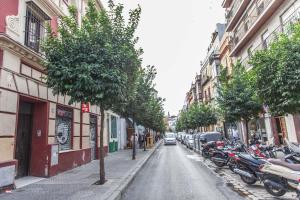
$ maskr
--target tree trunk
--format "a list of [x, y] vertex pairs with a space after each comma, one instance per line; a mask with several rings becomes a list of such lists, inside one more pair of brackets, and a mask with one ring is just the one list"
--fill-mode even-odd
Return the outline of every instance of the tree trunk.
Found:
[[100, 152], [99, 156], [100, 168], [100, 179], [99, 183], [100, 185], [104, 184], [106, 180], [105, 181], [105, 176], [104, 153], [104, 138], [103, 140], [104, 136], [103, 138], [104, 132], [104, 117], [105, 119], [104, 113], [104, 109], [102, 105], [100, 108], [101, 116], [100, 133]]
[[[144, 146], [143, 144], [144, 148], [144, 151], [146, 151], [146, 132], [148, 131], [145, 131], [144, 136]], [[145, 130], [147, 130], [146, 128]]]
[[133, 134], [133, 139], [132, 150], [133, 148], [132, 153], [132, 160], [135, 160], [136, 158], [136, 147], [135, 142], [136, 144], [135, 130], [135, 123], [133, 120], [133, 131], [134, 129]]
[[246, 134], [245, 137], [246, 141], [246, 145], [249, 146], [249, 141], [248, 128], [248, 121], [250, 120], [245, 120], [245, 130], [246, 128], [245, 133]]
[[224, 135], [226, 139], [230, 139], [229, 138], [227, 127], [225, 122], [223, 122], [223, 125]]

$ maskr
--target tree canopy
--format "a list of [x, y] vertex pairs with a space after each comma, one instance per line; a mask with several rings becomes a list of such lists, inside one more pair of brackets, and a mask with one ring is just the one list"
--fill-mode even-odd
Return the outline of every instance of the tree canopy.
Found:
[[290, 28], [289, 32], [277, 35], [277, 38], [270, 44], [268, 48], [256, 52], [252, 58], [250, 63], [253, 65], [254, 83], [257, 93], [262, 102], [269, 107], [270, 114], [279, 115], [290, 113], [300, 113], [300, 39], [300, 24], [298, 23]]
[[252, 83], [253, 78], [250, 73], [246, 71], [244, 66], [238, 61], [233, 67], [232, 76], [228, 78], [226, 68], [222, 69], [220, 79], [220, 83], [218, 87], [217, 103], [222, 115], [226, 122], [244, 121], [246, 126], [246, 137], [245, 139], [248, 143], [248, 123], [251, 118], [257, 117], [262, 110], [262, 106], [259, 101]]
[[217, 101], [220, 111], [221, 109], [223, 114], [224, 119], [230, 122], [239, 121], [243, 119], [248, 121], [250, 119], [257, 116], [260, 111], [261, 111], [262, 107], [258, 100], [256, 93], [255, 88], [252, 87], [251, 80], [251, 75], [246, 71], [244, 66], [238, 61], [233, 67], [232, 77], [226, 77], [226, 70], [221, 73], [220, 82], [218, 86], [218, 92]]
[[193, 103], [189, 108], [188, 110], [184, 110], [180, 112], [176, 125], [176, 129], [177, 131], [181, 131], [190, 129], [194, 130], [199, 128], [202, 127], [206, 127], [217, 123], [217, 117], [215, 112], [211, 105], [207, 104], [207, 105], [200, 103]]

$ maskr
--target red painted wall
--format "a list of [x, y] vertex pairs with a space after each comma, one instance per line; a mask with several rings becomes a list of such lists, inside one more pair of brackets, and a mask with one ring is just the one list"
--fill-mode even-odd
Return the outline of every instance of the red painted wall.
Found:
[[0, 0], [0, 32], [5, 32], [6, 22], [5, 23], [6, 16], [12, 15], [16, 15], [18, 14], [18, 10], [19, 0]]
[[61, 153], [59, 154], [58, 167], [58, 172], [61, 172], [72, 169], [73, 168], [90, 162], [91, 160], [91, 149], [84, 149], [82, 150], [72, 151]]
[[[46, 174], [48, 169], [47, 162], [47, 155], [48, 151], [47, 147], [48, 131], [48, 103], [41, 102], [37, 102], [34, 104], [33, 117], [32, 139], [31, 150], [30, 176], [31, 175], [36, 176], [46, 176], [49, 174]], [[41, 133], [41, 136], [38, 136], [37, 133], [40, 129]]]
[[17, 164], [17, 160], [12, 160], [10, 161], [4, 162], [0, 162], [0, 168], [1, 168], [14, 165], [16, 166]]

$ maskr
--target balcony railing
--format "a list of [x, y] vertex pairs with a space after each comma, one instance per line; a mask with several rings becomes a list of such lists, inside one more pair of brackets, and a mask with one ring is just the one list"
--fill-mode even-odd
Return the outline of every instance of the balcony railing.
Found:
[[234, 39], [233, 41], [234, 45], [238, 44], [240, 41], [248, 31], [255, 23], [257, 20], [270, 4], [270, 3], [275, 0], [263, 0], [265, 1], [260, 1], [260, 3], [259, 5], [255, 4], [253, 4], [254, 7], [249, 9], [252, 10], [249, 12], [247, 17], [240, 23], [237, 29], [234, 34]]
[[238, 0], [234, 1], [234, 2], [230, 10], [227, 12], [226, 17], [227, 24], [230, 22], [237, 12], [239, 7], [240, 7], [241, 4], [243, 0]]
[[[263, 41], [252, 50], [251, 55], [253, 55], [256, 51], [265, 49], [266, 48], [277, 38], [279, 34], [284, 33], [289, 34], [290, 28], [291, 25], [295, 23], [300, 21], [300, 7], [298, 7], [286, 20], [283, 24], [281, 24], [277, 27], [268, 35], [264, 41]], [[251, 56], [248, 56], [242, 60], [241, 61], [242, 65], [244, 65], [247, 70], [251, 68], [251, 66], [249, 63]]]
[[211, 77], [207, 75], [203, 75], [201, 81], [202, 86], [203, 85], [207, 83], [210, 79]]

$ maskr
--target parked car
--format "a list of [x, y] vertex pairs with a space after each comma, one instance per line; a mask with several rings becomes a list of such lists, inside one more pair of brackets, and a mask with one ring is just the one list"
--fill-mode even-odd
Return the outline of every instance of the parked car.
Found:
[[181, 142], [181, 140], [183, 132], [178, 132], [176, 137], [177, 141]]
[[176, 145], [176, 137], [174, 133], [166, 133], [164, 140], [164, 144], [167, 145], [169, 144]]
[[186, 147], [190, 149], [193, 149], [194, 145], [194, 141], [193, 136], [192, 134], [187, 134], [186, 136], [185, 143]]
[[183, 144], [185, 144], [185, 139], [186, 133], [184, 131], [181, 135], [180, 143], [181, 142]]
[[202, 144], [212, 141], [219, 141], [223, 140], [223, 135], [221, 133], [217, 132], [206, 132], [200, 135], [200, 141]]

